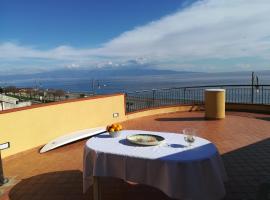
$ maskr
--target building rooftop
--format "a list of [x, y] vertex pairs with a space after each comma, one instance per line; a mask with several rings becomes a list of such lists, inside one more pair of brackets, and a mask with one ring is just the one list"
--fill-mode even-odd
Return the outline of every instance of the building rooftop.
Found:
[[[125, 121], [122, 126], [126, 129], [134, 129], [180, 133], [183, 128], [192, 126], [198, 128], [198, 135], [209, 140], [215, 144], [222, 156], [229, 179], [225, 184], [227, 193], [225, 199], [254, 199], [262, 183], [270, 180], [270, 141], [269, 137], [270, 123], [270, 115], [241, 112], [227, 112], [225, 120], [204, 120], [204, 112], [179, 112], [149, 116]], [[0, 187], [0, 200], [28, 200], [35, 199], [50, 200], [75, 199], [79, 200], [88, 199], [92, 199], [92, 189], [83, 195], [82, 184], [83, 151], [86, 140], [82, 140], [43, 154], [38, 153], [39, 148], [37, 148], [5, 158], [3, 161], [5, 176], [10, 179], [9, 184]], [[101, 178], [101, 196], [102, 200], [123, 199], [154, 199], [158, 200], [165, 199], [169, 199], [165, 194], [154, 188], [142, 185], [136, 185], [125, 182], [121, 180], [110, 178]]]

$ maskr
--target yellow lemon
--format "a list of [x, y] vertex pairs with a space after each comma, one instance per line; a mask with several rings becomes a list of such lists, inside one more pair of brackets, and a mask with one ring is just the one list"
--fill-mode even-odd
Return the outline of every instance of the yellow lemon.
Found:
[[116, 130], [114, 128], [110, 128], [109, 131], [110, 132], [114, 132]]
[[118, 125], [115, 129], [115, 131], [120, 131], [121, 130]]
[[116, 124], [112, 124], [111, 127], [111, 128], [115, 128], [114, 129], [118, 126]]
[[120, 124], [118, 124], [118, 127], [121, 131], [122, 129], [122, 125]]

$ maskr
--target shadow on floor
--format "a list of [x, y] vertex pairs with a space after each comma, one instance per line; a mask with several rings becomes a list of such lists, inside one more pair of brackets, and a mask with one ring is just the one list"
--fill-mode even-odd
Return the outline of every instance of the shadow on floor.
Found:
[[[270, 139], [267, 139], [230, 152], [222, 155], [222, 156], [229, 180], [225, 183], [227, 194], [224, 200], [267, 200], [270, 192]], [[25, 179], [16, 184], [9, 192], [9, 196], [10, 200], [66, 200], [70, 199], [83, 200], [92, 200], [92, 187], [84, 195], [82, 191], [83, 187], [82, 172], [78, 170], [71, 170], [69, 171], [62, 171], [42, 174]], [[132, 200], [147, 200], [151, 199], [160, 200], [168, 200], [169, 198], [162, 192], [154, 188], [142, 185], [131, 185], [119, 179], [107, 178], [102, 178], [100, 186], [102, 200], [123, 200], [127, 199]]]
[[270, 121], [270, 117], [256, 117], [256, 119], [258, 119], [266, 121]]
[[229, 179], [229, 180], [225, 185], [227, 194], [225, 200], [269, 200], [270, 190], [270, 138], [265, 140], [261, 141], [242, 148], [236, 150], [222, 155], [224, 163]]
[[[12, 188], [9, 193], [9, 199], [12, 200], [79, 200], [92, 200], [93, 191], [92, 187], [88, 190], [86, 194], [83, 194], [83, 181], [82, 172], [77, 170], [73, 170], [71, 171], [61, 171], [43, 174], [28, 178], [21, 181]], [[158, 189], [143, 185], [135, 185], [127, 183], [125, 181], [118, 179], [106, 177], [102, 177], [100, 180], [100, 194], [102, 200], [127, 200], [147, 200], [151, 199], [160, 200], [172, 200], [165, 195], [165, 194], [158, 190]]]
[[10, 190], [9, 195], [10, 200], [59, 200], [75, 199], [78, 200], [92, 200], [92, 187], [85, 195], [83, 192], [82, 172], [78, 170], [73, 170], [71, 171], [61, 171], [43, 174], [42, 174], [22, 180], [17, 184]]
[[206, 121], [204, 117], [185, 117], [181, 118], [158, 118], [154, 120], [158, 121]]
[[100, 181], [100, 185], [101, 197], [102, 200], [150, 200], [154, 199], [157, 200], [174, 200], [167, 196], [162, 192], [156, 188], [140, 184], [133, 185], [133, 184], [126, 183], [125, 181], [119, 179], [111, 178], [106, 177], [108, 178], [103, 177]]

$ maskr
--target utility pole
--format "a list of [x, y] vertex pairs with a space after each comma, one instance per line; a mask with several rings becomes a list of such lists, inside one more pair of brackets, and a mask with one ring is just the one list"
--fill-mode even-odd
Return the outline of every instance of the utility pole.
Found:
[[94, 96], [96, 87], [98, 88], [96, 89], [101, 89], [107, 86], [107, 85], [102, 83], [102, 81], [98, 80], [92, 79], [92, 93]]

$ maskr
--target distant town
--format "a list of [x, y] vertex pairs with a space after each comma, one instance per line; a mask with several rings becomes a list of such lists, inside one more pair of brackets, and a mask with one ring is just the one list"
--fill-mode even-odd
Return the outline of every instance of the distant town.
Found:
[[73, 93], [67, 92], [61, 89], [52, 89], [30, 88], [19, 88], [15, 86], [8, 86], [6, 87], [0, 87], [0, 110], [4, 110], [21, 107], [29, 106], [34, 104], [38, 104], [54, 102], [69, 99], [83, 98], [88, 96], [92, 94], [78, 93]]

